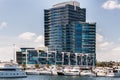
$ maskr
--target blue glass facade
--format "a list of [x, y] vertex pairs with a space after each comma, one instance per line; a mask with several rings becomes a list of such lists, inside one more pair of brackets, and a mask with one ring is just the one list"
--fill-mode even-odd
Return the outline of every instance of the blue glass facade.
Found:
[[60, 24], [59, 26], [51, 27], [50, 27], [49, 31], [50, 29], [49, 33], [50, 31], [49, 39], [50, 37], [49, 42], [50, 45], [48, 46], [50, 51], [56, 51], [54, 50], [62, 51], [62, 26]]
[[70, 24], [63, 25], [54, 27], [51, 27], [50, 32], [51, 33], [50, 36], [50, 45], [47, 47], [49, 47], [49, 51], [57, 51], [64, 52], [79, 53], [86, 53], [84, 54], [94, 53], [95, 55], [96, 45], [96, 23], [91, 23], [81, 22], [75, 21], [77, 22], [74, 22]]
[[45, 46], [47, 46], [50, 52], [51, 51], [55, 51], [53, 50], [62, 51], [68, 52], [70, 51], [72, 52], [73, 51], [70, 43], [72, 43], [72, 40], [71, 42], [72, 35], [70, 30], [73, 30], [71, 29], [69, 24], [74, 21], [80, 21], [85, 22], [86, 20], [86, 9], [82, 8], [81, 8], [78, 6], [73, 5], [69, 4], [64, 5], [66, 6], [54, 7], [53, 8], [44, 10], [44, 30], [45, 42]]
[[80, 22], [75, 22], [74, 24], [73, 22], [73, 26], [75, 29], [75, 35], [74, 36], [75, 40], [74, 38], [75, 45], [74, 43], [75, 49], [75, 51], [73, 52], [78, 53], [82, 53], [83, 54], [82, 59], [82, 65], [87, 65], [85, 64], [89, 65], [93, 65], [94, 64], [95, 66], [96, 60], [96, 23], [92, 23]]
[[27, 61], [27, 56], [26, 51], [29, 49], [35, 49], [33, 48], [21, 48], [22, 60], [22, 64], [27, 64], [26, 59]]
[[48, 64], [51, 65], [57, 65], [55, 64], [56, 60], [55, 56], [56, 56], [55, 52], [50, 52], [52, 53], [48, 53]]
[[28, 52], [27, 57], [27, 64], [38, 64], [38, 54], [37, 50], [27, 50], [27, 54]]
[[39, 57], [39, 64], [48, 64], [47, 61], [47, 53], [45, 52], [42, 52], [38, 53], [39, 55], [38, 59]]
[[73, 52], [82, 53], [95, 53], [96, 48], [95, 50], [96, 46], [96, 23], [89, 23], [83, 22], [85, 23], [81, 22], [75, 22], [74, 24], [73, 22], [73, 26], [75, 29], [74, 28], [75, 35], [73, 32], [74, 36], [73, 34], [74, 39], [75, 51]]
[[82, 53], [82, 27], [81, 23], [75, 23], [74, 25], [73, 23], [74, 31], [73, 35], [74, 33], [74, 52], [78, 53]]

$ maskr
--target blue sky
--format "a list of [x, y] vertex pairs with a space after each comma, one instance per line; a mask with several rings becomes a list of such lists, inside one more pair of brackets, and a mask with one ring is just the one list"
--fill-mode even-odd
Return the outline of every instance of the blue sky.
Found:
[[[47, 9], [52, 7], [52, 5], [57, 3], [67, 1], [71, 1], [69, 0], [0, 0], [0, 61], [14, 59], [12, 58], [13, 54], [13, 44], [16, 44], [16, 50], [20, 48], [18, 47], [34, 47], [43, 46], [44, 42], [43, 38], [44, 26], [44, 9]], [[119, 57], [120, 57], [120, 33], [120, 1], [118, 0], [75, 0], [79, 2], [80, 2], [80, 7], [82, 8], [86, 8], [87, 14], [87, 22], [96, 22], [97, 24], [97, 60], [102, 61], [102, 60], [109, 61], [111, 60], [120, 61]]]

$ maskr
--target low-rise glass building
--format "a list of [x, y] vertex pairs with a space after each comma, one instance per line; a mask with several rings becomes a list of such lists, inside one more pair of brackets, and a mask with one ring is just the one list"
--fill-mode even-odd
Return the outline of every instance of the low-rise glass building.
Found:
[[[35, 64], [44, 65], [64, 65], [62, 66], [66, 65], [70, 65], [68, 66], [75, 65], [83, 67], [91, 67], [95, 65], [94, 60], [95, 56], [91, 54], [76, 53], [64, 52], [59, 52], [55, 51], [47, 52], [39, 50], [33, 49], [25, 49], [23, 53], [22, 51], [24, 50], [21, 50], [21, 53], [19, 50], [19, 55], [17, 55], [16, 61], [20, 64], [31, 65], [37, 65]], [[18, 51], [17, 52], [16, 54], [18, 54]], [[20, 54], [22, 56], [19, 56]]]

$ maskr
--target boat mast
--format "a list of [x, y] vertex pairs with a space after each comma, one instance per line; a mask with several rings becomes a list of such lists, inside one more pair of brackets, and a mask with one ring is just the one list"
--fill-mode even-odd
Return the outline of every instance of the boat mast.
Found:
[[15, 56], [16, 55], [15, 48], [15, 44], [13, 44], [13, 61], [17, 62], [16, 61]]

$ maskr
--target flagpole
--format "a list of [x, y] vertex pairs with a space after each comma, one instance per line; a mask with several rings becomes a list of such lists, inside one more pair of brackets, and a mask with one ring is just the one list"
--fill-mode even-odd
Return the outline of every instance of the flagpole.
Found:
[[15, 56], [15, 44], [13, 44], [13, 61], [15, 61], [16, 63]]

